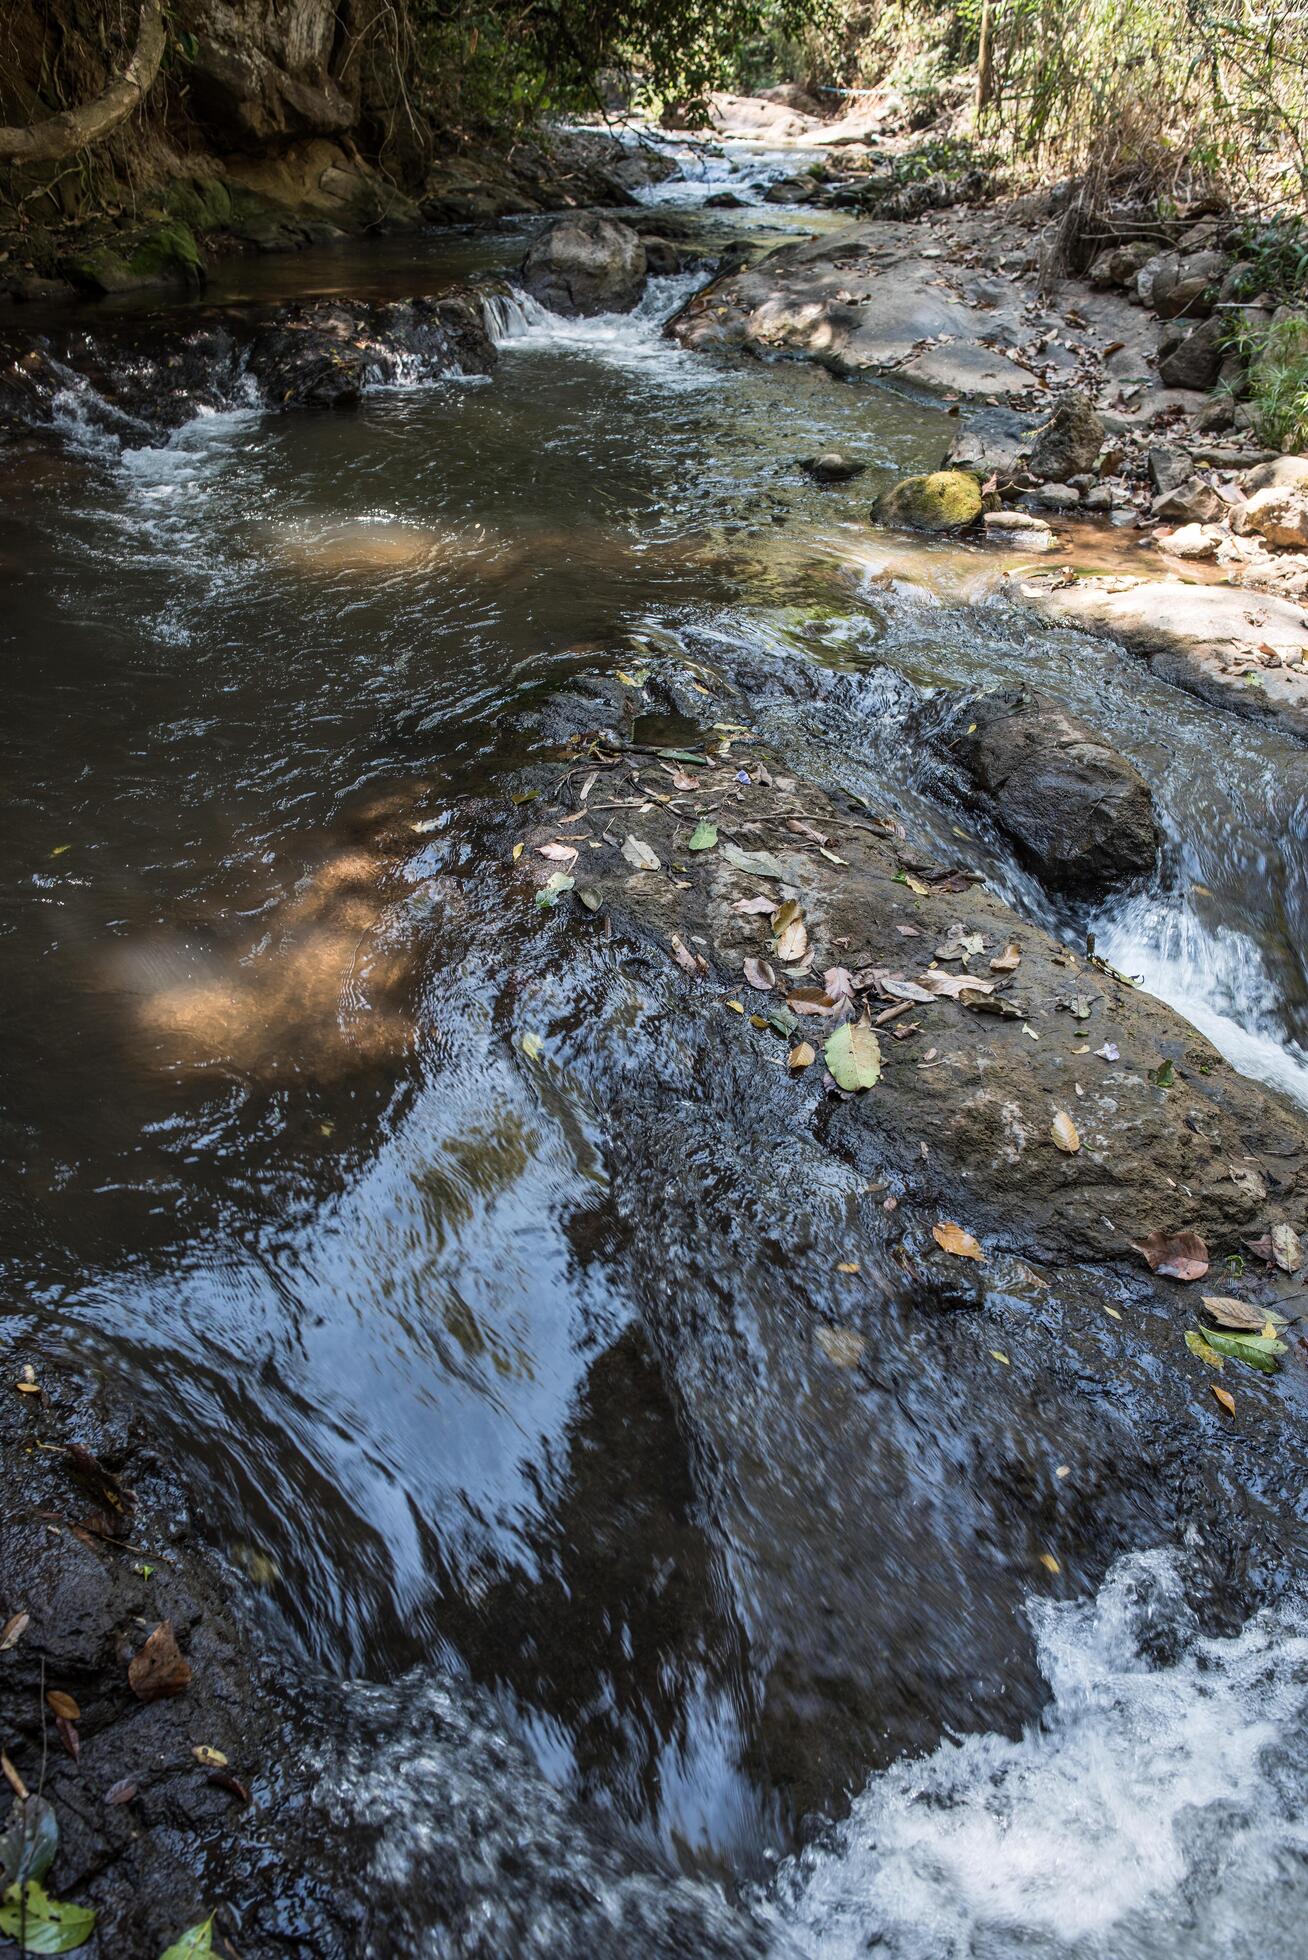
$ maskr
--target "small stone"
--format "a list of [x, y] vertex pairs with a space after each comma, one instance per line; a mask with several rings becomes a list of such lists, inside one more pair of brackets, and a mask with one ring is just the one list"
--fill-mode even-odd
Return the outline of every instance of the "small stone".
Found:
[[1211, 520], [1221, 515], [1224, 509], [1223, 502], [1211, 485], [1198, 476], [1192, 476], [1154, 499], [1152, 506], [1152, 516], [1165, 522], [1196, 520], [1202, 522]]

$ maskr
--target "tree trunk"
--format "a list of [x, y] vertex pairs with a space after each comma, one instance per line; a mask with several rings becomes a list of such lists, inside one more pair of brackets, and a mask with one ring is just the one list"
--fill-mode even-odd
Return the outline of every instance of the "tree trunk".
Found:
[[138, 36], [132, 58], [123, 74], [90, 102], [51, 117], [26, 128], [0, 125], [0, 160], [20, 164], [55, 162], [100, 140], [137, 108], [155, 81], [165, 45], [165, 32], [159, 0], [141, 0]]
[[978, 113], [984, 111], [992, 99], [994, 82], [993, 65], [992, 0], [983, 0], [979, 36], [976, 106]]

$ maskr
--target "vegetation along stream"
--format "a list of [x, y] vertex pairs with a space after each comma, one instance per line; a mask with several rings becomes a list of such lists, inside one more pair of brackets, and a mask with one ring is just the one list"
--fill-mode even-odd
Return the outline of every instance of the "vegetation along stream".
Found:
[[[1247, 1249], [1269, 1227], [1302, 1226], [1299, 1110], [1308, 1109], [1308, 798], [1299, 736], [1185, 691], [1115, 641], [1034, 617], [987, 546], [872, 530], [876, 491], [938, 463], [958, 429], [949, 401], [887, 382], [685, 347], [663, 329], [736, 238], [782, 244], [844, 220], [759, 201], [796, 152], [722, 151], [642, 193], [684, 249], [631, 310], [567, 319], [506, 281], [540, 225], [340, 244], [224, 267], [201, 300], [121, 298], [53, 337], [45, 418], [0, 477], [6, 687], [0, 1228], [6, 1369], [54, 1392], [46, 1412], [16, 1397], [24, 1460], [80, 1440], [157, 1492], [148, 1543], [120, 1559], [127, 1647], [167, 1612], [188, 1629], [201, 1692], [200, 1614], [169, 1605], [170, 1559], [199, 1544], [237, 1627], [208, 1663], [245, 1821], [214, 1820], [154, 1786], [163, 1755], [118, 1762], [113, 1700], [95, 1701], [83, 1580], [67, 1580], [68, 1684], [88, 1696], [74, 1809], [128, 1776], [148, 1824], [199, 1835], [177, 1874], [95, 1895], [120, 1957], [215, 1907], [233, 1953], [1028, 1955], [1087, 1960], [1299, 1953], [1308, 1894], [1308, 1620], [1302, 1603], [1304, 1386], [1294, 1267]], [[1022, 684], [1088, 724], [1148, 785], [1161, 841], [1152, 872], [1091, 891], [1053, 882], [936, 739], [950, 704]], [[411, 352], [373, 372], [350, 411], [281, 406], [230, 353], [294, 303], [383, 307], [419, 296], [464, 304], [492, 342], [485, 372]], [[1195, 1357], [1191, 1302], [1131, 1242], [1202, 1226], [1216, 1296], [1275, 1281], [1290, 1354], [1275, 1377]], [[874, 968], [882, 1083], [821, 1082], [844, 972]], [[999, 980], [1010, 943], [1022, 1006], [1005, 1017], [903, 981], [930, 972]], [[788, 945], [798, 1018], [717, 932], [724, 919], [779, 968], [787, 893], [807, 924]], [[132, 390], [183, 345], [180, 392], [156, 425]], [[857, 456], [865, 477], [833, 491], [798, 466], [827, 451]], [[47, 1499], [50, 1539], [91, 1560], [72, 1509]], [[276, 1719], [242, 1713], [254, 1651]], [[1110, 572], [1130, 549], [1107, 534], [1083, 549]], [[220, 1745], [193, 1717], [166, 1748]], [[1060, 1111], [1080, 1154], [1045, 1141]]]

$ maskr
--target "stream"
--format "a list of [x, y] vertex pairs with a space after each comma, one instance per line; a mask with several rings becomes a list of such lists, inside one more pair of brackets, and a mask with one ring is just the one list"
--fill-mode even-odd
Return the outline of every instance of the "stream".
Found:
[[[705, 1516], [702, 1461], [648, 1318], [594, 1081], [528, 1078], [506, 1037], [555, 1013], [650, 1041], [633, 994], [586, 974], [570, 1000], [533, 951], [534, 922], [482, 915], [476, 867], [500, 843], [461, 816], [503, 771], [503, 729], [553, 685], [665, 651], [708, 665], [726, 648], [839, 669], [867, 701], [866, 741], [823, 757], [827, 777], [897, 816], [918, 843], [976, 866], [1018, 911], [1104, 956], [1194, 1022], [1234, 1065], [1308, 1108], [1308, 802], [1300, 750], [1277, 730], [1220, 714], [1104, 641], [1040, 627], [983, 587], [993, 562], [981, 549], [889, 539], [865, 519], [880, 484], [938, 463], [954, 427], [943, 405], [806, 366], [730, 362], [680, 350], [660, 333], [699, 275], [654, 280], [635, 314], [565, 322], [526, 300], [491, 299], [495, 375], [377, 387], [349, 414], [231, 407], [197, 415], [168, 439], [126, 446], [84, 392], [68, 391], [54, 441], [0, 477], [7, 691], [1, 942], [8, 1027], [1, 1103], [0, 1262], [10, 1323], [140, 1395], [258, 1618], [301, 1666], [356, 1683], [377, 1710], [467, 1688], [562, 1797], [636, 1846], [651, 1871], [720, 1890], [781, 1955], [1153, 1960], [1299, 1953], [1308, 1886], [1308, 1617], [1291, 1597], [1219, 1637], [1199, 1626], [1170, 1553], [1143, 1537], [1089, 1595], [1022, 1604], [1047, 1706], [1037, 1721], [1002, 1720], [963, 1676], [930, 1714], [886, 1718], [887, 1747], [848, 1790], [802, 1790], [758, 1745], [760, 1627]], [[898, 691], [1015, 680], [1039, 685], [1096, 726], [1150, 781], [1168, 842], [1155, 885], [1087, 913], [1050, 899], [980, 814], [952, 803], [905, 737]], [[435, 293], [517, 262], [525, 230], [352, 245], [225, 267], [207, 299], [269, 307], [293, 295]], [[826, 216], [762, 205], [748, 188], [804, 159], [686, 151], [686, 177], [644, 195], [715, 234], [802, 235]], [[374, 1761], [339, 1768], [346, 1810], [395, 1801], [386, 1854], [391, 1882], [424, 1886], [423, 1779], [448, 1776], [439, 1751], [380, 1744]], [[816, 488], [796, 459], [843, 448], [870, 466], [849, 490]], [[712, 1181], [721, 1169], [695, 1138], [673, 1175]], [[864, 1533], [875, 1493], [849, 1490], [843, 1526]], [[752, 197], [741, 212], [700, 211], [724, 183]], [[764, 734], [787, 740], [785, 705], [760, 706]], [[446, 1953], [434, 1925], [410, 1949]], [[793, 729], [795, 767], [818, 738]]]

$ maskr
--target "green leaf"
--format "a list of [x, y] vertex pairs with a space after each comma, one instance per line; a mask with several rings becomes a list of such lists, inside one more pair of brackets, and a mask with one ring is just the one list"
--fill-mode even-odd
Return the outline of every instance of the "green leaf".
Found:
[[1214, 1329], [1205, 1329], [1203, 1338], [1215, 1352], [1243, 1361], [1261, 1372], [1272, 1373], [1279, 1369], [1280, 1363], [1277, 1356], [1287, 1351], [1286, 1344], [1281, 1340], [1269, 1337], [1231, 1333]]
[[878, 1081], [881, 1071], [881, 1053], [877, 1037], [870, 1027], [860, 1024], [844, 1024], [829, 1037], [824, 1048], [826, 1064], [837, 1085], [848, 1092], [869, 1088]]
[[202, 1960], [213, 1953], [212, 1934], [213, 1914], [205, 1921], [189, 1929], [160, 1956], [160, 1960]]
[[1167, 1060], [1153, 1073], [1153, 1079], [1158, 1087], [1167, 1088], [1174, 1086], [1174, 1067], [1171, 1060]]
[[758, 876], [783, 880], [786, 874], [775, 856], [765, 851], [747, 852], [730, 842], [722, 846], [722, 853], [727, 862], [739, 870]]
[[703, 767], [707, 767], [707, 758], [703, 755], [679, 749], [659, 749], [655, 752], [660, 759]]
[[716, 826], [707, 820], [700, 820], [689, 840], [688, 849], [693, 852], [711, 849], [718, 843], [718, 832]]
[[773, 1007], [767, 1014], [767, 1023], [778, 1033], [788, 1036], [793, 1033], [799, 1024], [798, 1016], [785, 1005]]
[[1198, 1358], [1208, 1365], [1220, 1370], [1225, 1366], [1222, 1355], [1215, 1350], [1201, 1331], [1193, 1329], [1186, 1332], [1185, 1341], [1188, 1349]]
[[557, 871], [550, 876], [545, 885], [536, 893], [536, 906], [543, 908], [551, 908], [556, 905], [559, 897], [562, 893], [573, 888], [575, 881], [572, 876]]
[[16, 1886], [26, 1881], [43, 1879], [52, 1864], [59, 1842], [58, 1820], [51, 1804], [39, 1795], [31, 1795], [24, 1799], [17, 1799], [11, 1807], [7, 1828], [0, 1840], [0, 1881], [6, 1886]]
[[0, 1933], [17, 1943], [24, 1952], [43, 1954], [60, 1954], [80, 1948], [90, 1937], [96, 1921], [96, 1910], [51, 1899], [36, 1880], [30, 1880], [24, 1888], [14, 1883], [6, 1889], [0, 1911]]

